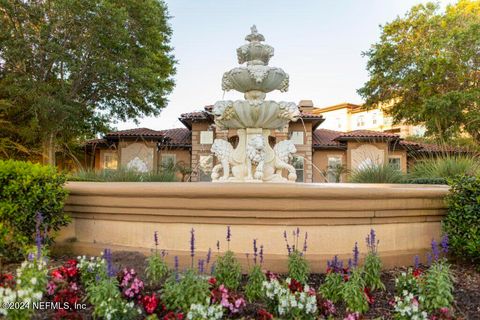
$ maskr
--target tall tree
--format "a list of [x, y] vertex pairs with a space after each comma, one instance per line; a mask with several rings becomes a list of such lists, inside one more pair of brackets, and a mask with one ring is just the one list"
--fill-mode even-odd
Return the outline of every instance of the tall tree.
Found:
[[10, 136], [5, 132], [0, 132], [0, 138], [7, 138], [16, 143], [42, 146], [44, 158], [50, 163], [54, 163], [56, 146], [60, 143], [105, 130], [111, 120], [135, 119], [148, 115], [157, 115], [167, 104], [166, 96], [172, 91], [174, 85], [175, 61], [169, 44], [172, 31], [168, 22], [169, 18], [165, 2], [158, 0], [0, 0], [0, 115], [0, 119], [17, 127], [17, 135]]
[[443, 13], [437, 4], [430, 3], [413, 7], [404, 17], [400, 17], [382, 27], [381, 40], [363, 54], [368, 58], [367, 68], [371, 77], [358, 92], [365, 98], [367, 106], [386, 105], [387, 110], [392, 114], [396, 122], [402, 121], [412, 124], [425, 124], [427, 133], [445, 141], [463, 131], [467, 132], [480, 144], [480, 0], [461, 0], [454, 5], [449, 5]]

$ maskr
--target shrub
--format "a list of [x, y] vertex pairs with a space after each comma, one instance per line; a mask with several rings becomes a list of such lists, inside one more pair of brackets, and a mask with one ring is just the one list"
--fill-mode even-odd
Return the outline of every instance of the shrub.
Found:
[[355, 312], [365, 313], [369, 308], [368, 301], [366, 295], [364, 291], [365, 286], [365, 282], [362, 277], [362, 272], [361, 268], [355, 268], [351, 271], [350, 276], [348, 281], [344, 283], [342, 290], [342, 297], [346, 305], [348, 311]]
[[40, 211], [43, 218], [40, 228], [45, 232], [44, 236], [47, 243], [51, 243], [51, 238], [47, 238], [50, 231], [57, 231], [70, 221], [68, 215], [63, 212], [64, 203], [68, 192], [63, 187], [66, 179], [64, 175], [57, 172], [55, 168], [27, 162], [8, 160], [0, 162], [0, 234], [2, 238], [0, 239], [1, 253], [9, 259], [18, 259], [21, 254], [25, 254], [27, 247], [35, 243], [36, 225], [36, 216]]
[[250, 272], [248, 277], [248, 281], [245, 290], [245, 294], [249, 302], [253, 302], [262, 299], [263, 296], [262, 291], [262, 283], [267, 280], [266, 276], [262, 271], [260, 265], [255, 265]]
[[480, 160], [478, 156], [470, 155], [453, 155], [446, 154], [437, 157], [417, 159], [411, 171], [408, 176], [409, 179], [444, 179], [446, 180], [455, 178], [456, 176], [463, 175], [474, 176], [480, 174]]
[[188, 270], [182, 277], [172, 276], [165, 282], [161, 297], [167, 308], [169, 310], [175, 311], [180, 310], [184, 312], [187, 312], [192, 304], [204, 304], [210, 297], [209, 283], [205, 279], [200, 276], [193, 270]]
[[370, 233], [367, 237], [367, 243], [368, 251], [367, 255], [365, 259], [364, 268], [364, 274], [365, 286], [373, 290], [379, 289], [384, 290], [385, 286], [382, 282], [380, 277], [382, 265], [381, 260], [377, 253], [378, 242], [376, 239], [375, 231], [372, 228]]
[[448, 210], [447, 216], [443, 219], [443, 228], [449, 237], [449, 243], [453, 253], [460, 257], [462, 257], [480, 264], [480, 178], [468, 177], [460, 177], [450, 181], [451, 193], [447, 196]]
[[151, 256], [147, 258], [147, 266], [145, 270], [146, 276], [150, 285], [160, 284], [159, 283], [168, 276], [169, 270], [163, 256], [155, 252]]
[[289, 254], [288, 259], [288, 275], [289, 277], [298, 281], [304, 284], [307, 283], [308, 278], [309, 274], [309, 265], [302, 252], [297, 251], [299, 250], [294, 250]]
[[450, 265], [446, 262], [446, 259], [440, 259], [432, 264], [428, 270], [424, 273], [420, 288], [421, 294], [423, 298], [423, 305], [428, 312], [432, 312], [441, 308], [450, 308], [453, 301], [453, 281], [450, 269]]
[[447, 180], [444, 178], [408, 178], [408, 179], [406, 182], [410, 184], [426, 184], [439, 185], [443, 185], [447, 184]]
[[237, 290], [240, 284], [241, 278], [242, 277], [241, 268], [240, 264], [235, 257], [234, 253], [228, 249], [223, 256], [218, 257], [215, 266], [214, 276], [220, 284], [224, 284], [228, 289], [233, 290]]
[[404, 179], [404, 176], [402, 172], [393, 166], [389, 164], [376, 164], [372, 163], [363, 167], [364, 168], [353, 170], [350, 177], [350, 181], [354, 183], [403, 183]]
[[332, 272], [326, 273], [325, 282], [320, 286], [319, 290], [326, 299], [330, 300], [334, 303], [339, 302], [342, 297], [342, 290], [344, 282], [344, 277], [340, 273]]
[[134, 170], [120, 168], [116, 170], [82, 170], [73, 174], [68, 177], [68, 180], [73, 181], [109, 182], [171, 182], [176, 181], [175, 172], [167, 170], [162, 170], [158, 173], [150, 172], [144, 173]]

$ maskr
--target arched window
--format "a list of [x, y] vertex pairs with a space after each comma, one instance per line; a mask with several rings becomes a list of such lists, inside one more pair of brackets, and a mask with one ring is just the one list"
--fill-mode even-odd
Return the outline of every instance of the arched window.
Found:
[[296, 170], [297, 177], [296, 182], [304, 182], [304, 158], [300, 156], [295, 155], [294, 157], [293, 155], [292, 164], [293, 166]]

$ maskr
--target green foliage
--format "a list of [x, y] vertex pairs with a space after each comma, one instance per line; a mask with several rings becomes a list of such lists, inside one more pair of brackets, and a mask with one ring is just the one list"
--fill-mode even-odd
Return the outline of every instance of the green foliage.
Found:
[[74, 181], [81, 181], [104, 182], [172, 182], [176, 181], [175, 172], [164, 170], [158, 173], [150, 172], [144, 173], [132, 170], [120, 168], [116, 170], [81, 170], [69, 176], [67, 180]]
[[0, 121], [9, 122], [15, 130], [0, 131], [0, 138], [6, 138], [19, 143], [51, 151], [57, 146], [62, 148], [68, 143], [107, 129], [108, 123], [113, 119], [123, 120], [158, 114], [167, 104], [166, 96], [171, 92], [174, 86], [175, 61], [169, 44], [172, 32], [166, 5], [163, 1], [153, 0], [62, 0], [21, 2], [10, 0], [1, 1], [0, 30], [0, 110]]
[[450, 269], [450, 265], [443, 259], [432, 264], [428, 270], [424, 273], [421, 285], [421, 297], [423, 297], [423, 304], [425, 309], [429, 312], [431, 312], [443, 307], [450, 308], [453, 302], [453, 278]]
[[158, 284], [168, 276], [169, 270], [167, 265], [165, 261], [161, 255], [156, 252], [151, 255], [151, 256], [147, 258], [147, 266], [145, 270], [146, 275], [148, 282], [152, 285]]
[[447, 197], [448, 208], [448, 212], [443, 221], [443, 229], [448, 234], [451, 251], [455, 255], [480, 264], [480, 177], [460, 177], [451, 181], [450, 186], [450, 193]]
[[453, 155], [445, 154], [437, 157], [417, 159], [411, 171], [408, 175], [409, 179], [442, 179], [444, 185], [446, 180], [455, 178], [457, 176], [461, 175], [474, 176], [480, 174], [480, 157], [473, 155]]
[[227, 288], [234, 291], [238, 289], [242, 277], [241, 268], [240, 264], [232, 251], [228, 250], [223, 256], [218, 257], [215, 265], [215, 269], [214, 276], [220, 284], [224, 284]]
[[372, 163], [363, 167], [363, 168], [352, 171], [350, 178], [350, 181], [356, 183], [402, 183], [404, 179], [403, 173], [393, 166], [389, 164], [376, 164]]
[[134, 306], [134, 302], [129, 302], [123, 298], [119, 289], [118, 288], [119, 284], [117, 280], [118, 279], [106, 277], [95, 281], [91, 286], [87, 287], [86, 294], [88, 301], [94, 306], [93, 314], [94, 318], [129, 320], [138, 318], [141, 313], [139, 309]]
[[288, 257], [288, 277], [296, 280], [302, 283], [302, 284], [306, 284], [308, 279], [309, 273], [309, 265], [302, 252], [297, 250], [293, 250]]
[[381, 271], [382, 265], [380, 257], [375, 253], [369, 252], [365, 258], [365, 262], [363, 267], [364, 271], [363, 277], [365, 282], [365, 286], [369, 288], [373, 291], [378, 289], [385, 290], [385, 286], [382, 282], [380, 277], [381, 275]]
[[92, 257], [89, 259], [84, 256], [78, 258], [79, 262], [77, 266], [78, 266], [80, 275], [80, 279], [82, 284], [88, 291], [89, 286], [95, 285], [96, 281], [102, 279], [107, 279], [108, 277], [107, 272], [107, 268], [106, 263], [104, 259], [100, 257]]
[[406, 183], [413, 184], [424, 184], [439, 185], [443, 185], [447, 184], [447, 180], [443, 178], [411, 178], [407, 180]]
[[339, 273], [334, 272], [330, 272], [326, 274], [324, 283], [320, 286], [319, 290], [322, 294], [323, 297], [335, 303], [339, 302], [342, 298], [342, 294], [344, 283], [344, 276]]
[[[36, 217], [38, 212], [42, 212], [43, 220], [40, 230], [49, 232], [57, 231], [63, 226], [67, 225], [70, 220], [67, 214], [63, 213], [63, 208], [67, 193], [63, 186], [65, 182], [65, 176], [57, 172], [55, 168], [27, 162], [9, 160], [5, 161], [0, 161], [0, 253], [9, 259], [18, 259], [30, 245], [35, 244]], [[43, 241], [49, 244], [52, 240], [45, 233]]]
[[369, 308], [368, 302], [364, 292], [365, 285], [365, 281], [362, 277], [362, 268], [355, 268], [350, 272], [350, 277], [348, 281], [344, 283], [342, 290], [342, 297], [346, 305], [348, 310], [352, 312], [356, 312], [365, 313]]
[[245, 294], [249, 302], [257, 302], [263, 298], [263, 291], [262, 286], [263, 282], [267, 280], [266, 276], [262, 271], [260, 265], [255, 265], [250, 272], [248, 276], [248, 281], [245, 288]]
[[404, 291], [408, 291], [406, 292], [411, 293], [415, 296], [418, 296], [420, 292], [420, 288], [418, 278], [415, 277], [411, 268], [409, 268], [406, 272], [402, 272], [399, 276], [395, 278], [395, 287], [396, 295], [398, 296], [402, 296]]
[[382, 33], [379, 41], [363, 54], [368, 58], [367, 68], [371, 77], [358, 92], [366, 101], [366, 105], [372, 106], [388, 103], [387, 110], [393, 115], [395, 122], [405, 121], [410, 124], [424, 124], [427, 129], [427, 134], [436, 136], [444, 140], [456, 135], [462, 130], [468, 132], [478, 143], [480, 139], [480, 110], [477, 105], [480, 98], [480, 88], [478, 84], [478, 71], [480, 67], [478, 56], [478, 48], [480, 44], [480, 2], [475, 0], [460, 0], [455, 4], [448, 6], [445, 12], [440, 12], [440, 4], [428, 3], [415, 6], [404, 16], [382, 26]]
[[161, 297], [168, 310], [187, 312], [192, 304], [204, 304], [210, 296], [209, 284], [205, 279], [192, 270], [188, 270], [177, 282], [176, 276], [171, 276], [166, 282], [163, 288]]

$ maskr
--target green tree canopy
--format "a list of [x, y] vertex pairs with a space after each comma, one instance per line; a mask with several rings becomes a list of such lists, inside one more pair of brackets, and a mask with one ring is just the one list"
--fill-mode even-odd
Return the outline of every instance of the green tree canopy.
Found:
[[379, 41], [363, 54], [368, 58], [367, 68], [371, 77], [358, 92], [366, 100], [366, 104], [371, 106], [382, 105], [392, 114], [394, 121], [412, 124], [425, 124], [427, 133], [443, 140], [447, 140], [462, 131], [469, 133], [476, 141], [480, 143], [480, 0], [460, 0], [457, 4], [448, 6], [443, 12], [437, 4], [430, 3], [413, 7], [404, 17], [400, 17], [382, 27], [382, 33]]
[[170, 45], [171, 29], [168, 22], [169, 17], [165, 3], [160, 0], [44, 0], [38, 1], [0, 0], [0, 122], [8, 123], [10, 130], [1, 130], [0, 139], [8, 146], [43, 146], [43, 154], [49, 158], [49, 163], [53, 163], [55, 146], [106, 130], [112, 120], [136, 119], [142, 116], [157, 115], [167, 104], [166, 96], [172, 91], [174, 84], [175, 62]]

